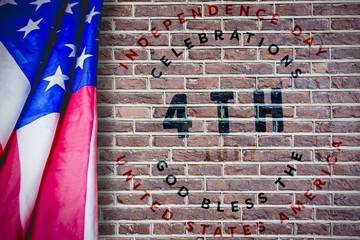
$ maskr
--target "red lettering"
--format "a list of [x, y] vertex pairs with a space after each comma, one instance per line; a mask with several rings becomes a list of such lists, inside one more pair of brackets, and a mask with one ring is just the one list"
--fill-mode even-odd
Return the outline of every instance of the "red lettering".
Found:
[[232, 9], [232, 5], [228, 5], [228, 3], [225, 7], [225, 11], [226, 15], [232, 15], [233, 14]]
[[145, 190], [144, 189], [145, 194], [139, 199], [142, 200], [146, 198], [146, 197], [150, 197], [150, 194]]
[[154, 201], [150, 207], [150, 210], [154, 212], [155, 212], [157, 207], [161, 205], [158, 201], [155, 201], [155, 203]]
[[206, 229], [210, 226], [207, 224], [201, 224], [202, 228], [203, 226], [202, 235], [205, 235], [206, 231]]
[[127, 176], [126, 181], [127, 182], [134, 178], [135, 176], [136, 175], [132, 175], [132, 170], [128, 170], [127, 172], [123, 173], [123, 176]]
[[304, 193], [305, 197], [306, 197], [310, 200], [313, 201], [315, 199], [316, 195], [312, 195], [312, 193], [310, 193], [310, 190], [308, 190]]
[[340, 144], [341, 146], [342, 142], [333, 142], [332, 144], [332, 148], [333, 147], [340, 151]]
[[264, 232], [266, 229], [263, 223], [264, 222], [260, 222], [256, 223], [258, 230], [260, 233]]
[[116, 161], [117, 163], [117, 165], [123, 165], [127, 164], [127, 161], [124, 161], [120, 162], [120, 160], [126, 158], [126, 156], [124, 155], [122, 155], [118, 157]]
[[154, 38], [156, 39], [160, 37], [162, 35], [160, 34], [159, 34], [157, 29], [155, 28], [157, 27], [153, 27], [151, 30], [151, 32]]
[[265, 12], [267, 11], [263, 9], [259, 9], [256, 11], [256, 15], [257, 19], [262, 20], [265, 18], [261, 17], [260, 16], [260, 12]]
[[245, 16], [249, 16], [249, 9], [250, 9], [248, 5], [246, 8], [246, 10], [242, 4], [240, 7], [240, 16], [244, 16], [243, 15], [244, 12]]
[[311, 47], [314, 41], [314, 37], [313, 36], [303, 41], [305, 43], [309, 46], [309, 49]]
[[293, 205], [292, 204], [290, 208], [294, 213], [295, 214], [299, 213], [297, 212], [300, 211], [305, 208], [305, 207], [300, 200], [297, 200], [296, 202], [297, 206]]
[[163, 24], [166, 29], [166, 30], [170, 30], [170, 26], [172, 25], [172, 21], [169, 19], [167, 19], [163, 21]]
[[231, 231], [230, 232], [231, 237], [233, 237], [234, 233], [234, 229], [235, 231], [236, 227], [229, 227], [227, 228]]
[[272, 18], [270, 22], [271, 23], [275, 25], [277, 25], [277, 23], [280, 17], [280, 15], [275, 13], [275, 14], [272, 15]]
[[280, 217], [280, 223], [282, 224], [284, 220], [289, 220], [288, 216], [282, 212], [281, 211], [279, 215]]
[[250, 229], [250, 225], [243, 225], [243, 234], [246, 236], [251, 235]]
[[134, 57], [140, 56], [132, 49], [130, 49], [130, 53], [126, 54], [126, 57], [133, 61], [134, 61], [134, 60], [133, 56]]
[[[208, 7], [209, 15], [212, 16], [217, 15], [218, 11], [218, 7], [214, 5], [209, 5]], [[213, 13], [213, 8], [215, 10]]]
[[[336, 156], [334, 155], [328, 155], [326, 159], [326, 160], [329, 165], [335, 165], [336, 164], [338, 160]], [[333, 162], [329, 160], [331, 159], [329, 158], [333, 158], [331, 157], [335, 157], [334, 161]]]
[[[125, 69], [128, 70], [129, 68], [129, 67], [122, 63], [118, 64]], [[123, 164], [122, 163], [122, 165], [123, 165]]]
[[322, 169], [321, 171], [327, 175], [331, 176], [331, 173], [326, 170]]
[[322, 188], [326, 183], [327, 182], [324, 182], [320, 179], [318, 178], [314, 180], [313, 185], [319, 189], [321, 190]]
[[[173, 218], [173, 214], [171, 210], [167, 209], [166, 209], [163, 214], [162, 217], [163, 219], [168, 221], [172, 219]], [[167, 218], [168, 213], [169, 215]]]
[[182, 13], [177, 14], [178, 19], [180, 24], [182, 24], [186, 22], [187, 22], [187, 21], [184, 16], [184, 15], [183, 11]]
[[191, 221], [189, 222], [187, 222], [187, 226], [189, 227], [186, 227], [186, 231], [191, 232], [194, 230], [193, 226], [195, 223]]
[[138, 184], [134, 186], [132, 190], [135, 190], [143, 184], [139, 183]]
[[327, 51], [322, 48], [322, 45], [320, 45], [320, 46], [316, 54], [316, 55], [320, 55], [322, 53], [326, 53]]
[[202, 13], [201, 15], [201, 7], [199, 7], [198, 6], [197, 11], [193, 9], [192, 8], [192, 13], [193, 19], [196, 19], [196, 16], [201, 17]]
[[[140, 38], [137, 42], [137, 44], [143, 48], [146, 48], [149, 44], [149, 42], [147, 38]], [[144, 41], [145, 44], [143, 44]]]
[[218, 236], [223, 237], [221, 230], [221, 227], [217, 227], [215, 231], [214, 232], [213, 236], [216, 237], [216, 235], [220, 235]]
[[[295, 36], [300, 36], [302, 33], [302, 28], [300, 26], [296, 25], [295, 25], [293, 30], [292, 28], [291, 34]], [[298, 33], [295, 32], [298, 31]]]

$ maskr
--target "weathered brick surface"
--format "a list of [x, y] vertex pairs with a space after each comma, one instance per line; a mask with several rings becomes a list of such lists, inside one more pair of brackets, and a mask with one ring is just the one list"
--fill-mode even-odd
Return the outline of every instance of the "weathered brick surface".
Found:
[[[293, 1], [273, 0], [212, 1], [208, 0], [105, 0], [101, 23], [97, 88], [98, 114], [98, 172], [99, 238], [105, 240], [130, 240], [241, 239], [245, 239], [264, 240], [296, 240], [360, 239], [360, 164], [360, 2], [355, 0], [297, 0]], [[176, 128], [164, 130], [164, 119], [175, 95], [185, 94], [187, 98], [186, 117], [192, 121], [188, 137], [181, 138]], [[265, 132], [256, 132], [255, 118], [260, 106], [254, 106], [254, 90], [264, 90], [264, 107], [280, 107], [271, 103], [271, 90], [280, 89], [282, 98], [282, 118], [276, 118], [266, 115]], [[218, 104], [210, 98], [213, 92], [233, 92], [233, 98], [228, 100], [229, 133], [219, 135]], [[274, 132], [272, 120], [283, 120], [283, 131]], [[172, 220], [165, 220], [161, 217], [167, 208], [174, 214]], [[189, 195], [183, 198], [177, 194], [182, 185], [188, 189]], [[117, 166], [116, 159], [123, 154], [128, 164]], [[157, 167], [158, 161], [166, 161], [169, 166], [160, 172]], [[292, 152], [302, 154], [302, 161], [291, 159]], [[287, 56], [294, 61], [287, 66], [280, 61]], [[209, 209], [200, 208], [204, 199], [210, 202]], [[193, 222], [193, 231], [186, 231], [188, 221]], [[332, 146], [332, 142], [341, 142], [340, 151]], [[280, 221], [280, 213], [286, 214], [289, 220]], [[266, 227], [265, 232], [256, 226], [260, 221]], [[151, 75], [154, 67], [156, 74], [163, 73], [158, 79]], [[297, 69], [301, 69], [301, 75], [291, 76]], [[286, 172], [292, 168], [296, 169], [291, 177]], [[330, 166], [327, 161], [336, 159], [336, 164]], [[284, 186], [275, 183], [280, 176]], [[311, 201], [306, 193], [316, 197]], [[161, 63], [160, 58], [167, 62], [168, 66]], [[321, 180], [321, 189], [316, 185]]]

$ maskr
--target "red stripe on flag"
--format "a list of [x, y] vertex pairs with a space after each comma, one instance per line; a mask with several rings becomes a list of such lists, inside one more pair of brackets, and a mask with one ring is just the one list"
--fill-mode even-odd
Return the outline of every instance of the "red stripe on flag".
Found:
[[75, 240], [84, 239], [85, 206], [86, 202], [87, 181], [88, 167], [91, 146], [90, 144], [93, 128], [96, 118], [94, 111], [96, 104], [95, 98], [96, 88], [88, 86], [82, 88], [71, 95], [64, 118], [60, 120], [50, 156], [43, 176], [38, 199], [32, 221], [32, 229], [30, 235], [30, 239]]
[[20, 186], [20, 158], [18, 148], [17, 137], [15, 132], [13, 132], [8, 142], [7, 146], [9, 147], [6, 154], [5, 159], [0, 168], [0, 191], [1, 195], [0, 200], [0, 239], [23, 239], [23, 231], [20, 216], [20, 204], [19, 200]]
[[2, 156], [3, 152], [3, 148], [0, 142], [0, 158]]

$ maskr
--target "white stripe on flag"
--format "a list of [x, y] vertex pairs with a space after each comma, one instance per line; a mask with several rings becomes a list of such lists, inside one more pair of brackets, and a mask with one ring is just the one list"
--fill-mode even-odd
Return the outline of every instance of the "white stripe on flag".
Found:
[[27, 229], [30, 218], [30, 216], [34, 207], [38, 192], [42, 176], [51, 148], [59, 118], [59, 113], [52, 113], [40, 118], [33, 122], [17, 130], [17, 134], [21, 171], [20, 196], [20, 215], [23, 228]]
[[0, 67], [1, 71], [0, 76], [0, 114], [0, 144], [5, 148], [7, 142], [15, 126], [20, 115], [26, 100], [30, 92], [31, 88], [30, 84], [27, 78], [17, 64], [11, 55], [0, 40]]
[[97, 160], [96, 162], [97, 132], [97, 124], [96, 117], [97, 115], [96, 106], [94, 106], [94, 112], [93, 119], [94, 117], [93, 126], [91, 139], [90, 146], [90, 152], [87, 179], [86, 203], [85, 208], [85, 213], [84, 240], [96, 240], [98, 236], [98, 228], [96, 218], [97, 220], [97, 210], [96, 206], [97, 196], [97, 185], [96, 166]]

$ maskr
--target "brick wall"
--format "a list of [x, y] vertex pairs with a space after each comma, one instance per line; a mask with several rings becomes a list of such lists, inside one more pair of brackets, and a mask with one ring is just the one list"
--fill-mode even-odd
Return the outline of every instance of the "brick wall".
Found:
[[[222, 239], [294, 239], [360, 239], [360, 167], [359, 163], [360, 127], [360, 48], [360, 1], [309, 1], [257, 1], [217, 2], [189, 0], [150, 1], [142, 0], [125, 1], [104, 0], [100, 39], [98, 77], [98, 115], [99, 119], [98, 150], [99, 226], [101, 239]], [[266, 124], [260, 121], [257, 129], [256, 122], [266, 112]], [[173, 113], [175, 117], [164, 122], [164, 117]], [[184, 196], [188, 188], [188, 197], [177, 195], [179, 189]], [[188, 135], [184, 130], [191, 120]]]

